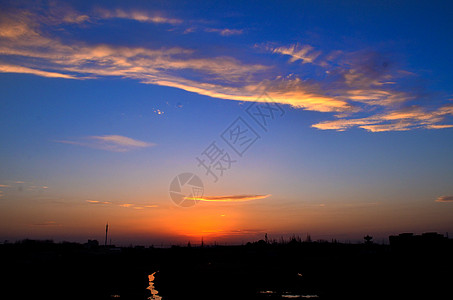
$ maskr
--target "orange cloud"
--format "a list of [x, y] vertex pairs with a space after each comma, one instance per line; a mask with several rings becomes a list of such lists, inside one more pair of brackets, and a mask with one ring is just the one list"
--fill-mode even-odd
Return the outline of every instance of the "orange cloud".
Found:
[[443, 124], [445, 125], [439, 124], [441, 125], [435, 124], [431, 125], [427, 125], [426, 128], [429, 129], [438, 129], [453, 128], [453, 125]]
[[55, 78], [76, 79], [76, 77], [71, 75], [59, 73], [57, 72], [51, 72], [34, 69], [15, 65], [9, 65], [1, 64], [0, 67], [0, 72], [3, 73], [14, 73], [31, 74], [40, 76], [44, 77]]
[[446, 105], [444, 106], [432, 111], [428, 111], [420, 107], [414, 106], [404, 109], [390, 111], [386, 113], [376, 114], [369, 117], [354, 119], [341, 119], [322, 122], [312, 125], [312, 127], [323, 130], [332, 130], [343, 131], [352, 127], [358, 127], [373, 132], [398, 131], [405, 131], [418, 128], [433, 129], [451, 128], [453, 125], [449, 124], [436, 124], [443, 121], [449, 115], [453, 115], [452, 105]]
[[388, 90], [376, 89], [355, 89], [347, 91], [344, 97], [354, 101], [364, 103], [368, 105], [384, 106], [388, 106], [403, 103], [409, 100], [413, 99], [413, 97], [403, 92], [397, 92]]
[[453, 196], [441, 196], [437, 198], [435, 202], [453, 202]]
[[111, 204], [111, 202], [106, 202], [94, 200], [86, 200], [86, 202], [88, 202], [90, 204]]
[[165, 17], [161, 14], [156, 12], [145, 11], [133, 10], [128, 11], [121, 9], [112, 10], [102, 9], [98, 9], [97, 12], [100, 17], [106, 19], [113, 18], [117, 18], [134, 20], [139, 22], [158, 23], [162, 23], [173, 24], [173, 25], [182, 23], [182, 20], [178, 19]]
[[150, 205], [139, 205], [132, 203], [114, 203], [106, 201], [90, 200], [86, 200], [87, 203], [95, 205], [110, 205], [117, 206], [125, 208], [130, 208], [138, 210], [141, 210], [151, 208], [156, 208], [160, 206], [154, 204]]
[[265, 194], [267, 195], [241, 195], [219, 196], [215, 196], [193, 197], [186, 197], [186, 199], [190, 200], [194, 200], [210, 202], [242, 202], [262, 199], [272, 196], [269, 194]]
[[298, 79], [282, 79], [271, 82], [267, 81], [257, 84], [240, 87], [228, 87], [215, 84], [203, 83], [198, 83], [193, 81], [176, 78], [169, 78], [166, 80], [156, 80], [150, 78], [145, 83], [155, 84], [163, 86], [168, 86], [177, 88], [207, 96], [220, 99], [241, 101], [254, 102], [266, 101], [266, 99], [260, 97], [264, 91], [271, 98], [273, 102], [290, 105], [296, 108], [302, 108], [307, 110], [323, 112], [353, 112], [358, 110], [346, 101], [316, 93], [303, 86], [303, 83]]

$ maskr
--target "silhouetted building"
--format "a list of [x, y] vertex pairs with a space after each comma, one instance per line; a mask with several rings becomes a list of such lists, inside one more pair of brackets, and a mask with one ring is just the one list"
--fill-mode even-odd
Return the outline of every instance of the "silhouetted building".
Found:
[[400, 251], [410, 252], [431, 251], [437, 251], [447, 246], [449, 240], [441, 234], [434, 232], [429, 232], [419, 235], [415, 235], [412, 233], [403, 233], [396, 236], [389, 236], [390, 247], [391, 246], [393, 250]]
[[87, 243], [84, 244], [84, 247], [88, 249], [95, 249], [99, 247], [99, 242], [96, 240], [88, 240]]
[[364, 238], [365, 242], [365, 244], [369, 245], [373, 243], [372, 239], [374, 238], [368, 235], [367, 234]]

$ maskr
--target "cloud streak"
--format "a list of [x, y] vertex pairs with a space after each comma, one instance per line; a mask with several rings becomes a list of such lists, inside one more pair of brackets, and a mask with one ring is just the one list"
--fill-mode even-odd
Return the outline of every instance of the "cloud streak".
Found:
[[14, 73], [31, 74], [44, 77], [53, 78], [78, 79], [77, 78], [77, 77], [71, 75], [59, 73], [57, 72], [51, 72], [40, 70], [33, 69], [25, 67], [4, 64], [0, 64], [0, 72], [3, 73]]
[[137, 10], [128, 10], [120, 9], [112, 10], [102, 9], [98, 9], [97, 12], [100, 18], [105, 19], [115, 18], [124, 19], [134, 20], [140, 22], [152, 23], [165, 24], [170, 24], [172, 25], [181, 24], [183, 21], [179, 19], [165, 17], [162, 13], [145, 11]]
[[265, 194], [267, 195], [239, 195], [219, 196], [215, 196], [193, 197], [185, 197], [186, 200], [204, 201], [207, 202], [243, 202], [255, 200], [263, 199], [267, 198], [271, 196], [270, 194]]
[[111, 204], [111, 202], [104, 201], [92, 200], [86, 200], [87, 203], [96, 205], [97, 204], [102, 204], [106, 205], [107, 204]]
[[124, 208], [130, 208], [138, 210], [141, 210], [149, 208], [156, 208], [159, 206], [154, 204], [146, 205], [137, 205], [133, 203], [115, 203], [107, 201], [90, 200], [86, 200], [87, 203], [91, 205], [112, 205]]
[[54, 221], [44, 221], [46, 222], [31, 224], [34, 226], [62, 226], [62, 225]]
[[453, 125], [447, 124], [438, 124], [439, 122], [443, 122], [447, 116], [453, 116], [453, 105], [446, 105], [432, 111], [428, 111], [418, 106], [413, 106], [408, 108], [390, 111], [386, 113], [378, 114], [363, 118], [352, 119], [341, 119], [330, 121], [325, 121], [312, 125], [312, 127], [323, 130], [331, 130], [344, 131], [353, 127], [358, 127], [373, 132], [398, 131], [405, 131], [418, 128], [433, 129], [452, 128]]
[[92, 136], [83, 138], [79, 140], [74, 141], [68, 140], [59, 140], [55, 142], [82, 146], [115, 152], [126, 152], [137, 149], [150, 147], [155, 146], [155, 144], [133, 139], [128, 137], [117, 135], [106, 135], [102, 136]]
[[437, 198], [435, 202], [443, 202], [441, 203], [449, 202], [453, 202], [453, 196], [441, 196]]
[[321, 53], [320, 51], [315, 51], [313, 47], [309, 45], [304, 45], [294, 44], [294, 45], [278, 47], [274, 48], [268, 48], [272, 53], [276, 53], [278, 54], [290, 56], [289, 62], [291, 63], [296, 62], [300, 60], [302, 64], [307, 63], [314, 63]]
[[243, 32], [243, 30], [239, 29], [232, 29], [226, 28], [222, 29], [214, 28], [206, 28], [205, 30], [206, 32], [210, 32], [217, 33], [223, 36], [241, 35]]

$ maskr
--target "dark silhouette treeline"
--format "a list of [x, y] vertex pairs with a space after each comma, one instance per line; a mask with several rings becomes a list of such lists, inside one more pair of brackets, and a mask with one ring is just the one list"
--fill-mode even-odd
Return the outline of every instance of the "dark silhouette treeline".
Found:
[[2, 293], [10, 290], [11, 299], [28, 299], [32, 298], [45, 299], [112, 299], [120, 295], [122, 299], [145, 299], [146, 293], [148, 269], [152, 269], [152, 257], [143, 251], [131, 248], [99, 247], [95, 240], [85, 244], [71, 243], [66, 242], [56, 243], [49, 241], [24, 240], [13, 244], [6, 244], [0, 245], [0, 257], [2, 269], [1, 277]]
[[321, 299], [451, 299], [453, 241], [437, 233], [426, 233], [421, 235], [405, 234], [389, 237], [390, 244], [375, 244], [371, 236], [364, 237], [364, 242], [358, 244], [340, 243], [336, 241], [312, 241], [308, 235], [304, 240], [295, 236], [286, 241], [268, 240], [267, 234], [263, 240], [240, 246], [224, 246], [212, 245], [160, 248], [100, 246], [97, 241], [91, 240], [84, 244], [76, 243], [28, 240], [12, 243], [0, 244], [1, 282], [1, 292], [13, 299], [125, 299], [138, 300], [148, 299], [152, 294], [147, 290], [149, 274], [158, 271], [155, 276], [154, 285], [163, 300], [186, 299], [278, 299], [315, 297]]

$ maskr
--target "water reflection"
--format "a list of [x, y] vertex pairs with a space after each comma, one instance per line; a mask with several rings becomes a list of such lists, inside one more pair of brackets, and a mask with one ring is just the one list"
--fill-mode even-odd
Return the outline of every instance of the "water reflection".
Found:
[[149, 275], [148, 276], [149, 281], [149, 285], [147, 289], [150, 290], [151, 294], [151, 296], [147, 299], [152, 300], [162, 300], [162, 297], [158, 295], [158, 291], [154, 288], [154, 284], [155, 274], [158, 272], [155, 272]]
[[317, 298], [320, 296], [316, 295], [283, 295], [280, 297], [284, 298], [297, 299]]
[[317, 295], [305, 295], [287, 294], [282, 294], [275, 292], [277, 291], [266, 290], [265, 291], [261, 291], [258, 293], [275, 297], [275, 295], [279, 296], [280, 298], [287, 299], [304, 299], [315, 298], [319, 298], [319, 296]]

